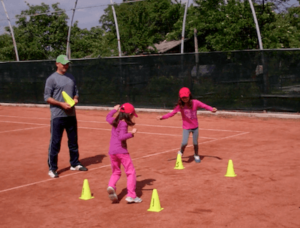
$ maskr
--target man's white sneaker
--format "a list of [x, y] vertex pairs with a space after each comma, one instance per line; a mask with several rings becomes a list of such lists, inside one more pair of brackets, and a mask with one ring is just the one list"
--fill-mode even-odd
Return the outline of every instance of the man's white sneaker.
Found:
[[125, 200], [130, 203], [141, 203], [142, 201], [142, 199], [138, 197], [134, 198], [130, 197], [126, 197], [126, 199]]
[[74, 167], [73, 168], [71, 165], [70, 170], [76, 171], [74, 170], [83, 171], [87, 171], [89, 170], [85, 167], [81, 165], [78, 165]]
[[118, 196], [117, 196], [114, 188], [109, 186], [107, 189], [107, 191], [109, 195], [110, 200], [114, 203], [118, 203]]
[[179, 153], [182, 157], [183, 155], [184, 154], [180, 151], [178, 151], [178, 155]]
[[52, 170], [49, 170], [48, 175], [52, 178], [58, 178], [59, 177], [57, 172]]

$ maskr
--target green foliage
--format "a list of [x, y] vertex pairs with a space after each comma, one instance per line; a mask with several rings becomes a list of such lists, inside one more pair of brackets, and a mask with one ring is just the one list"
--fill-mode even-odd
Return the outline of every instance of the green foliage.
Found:
[[[194, 0], [194, 4], [189, 7], [186, 22], [185, 37], [193, 39], [195, 27], [198, 32], [198, 45], [199, 51], [224, 51], [252, 49], [258, 49], [258, 38], [250, 6], [248, 1], [230, 0], [225, 4], [223, 0]], [[154, 44], [164, 40], [181, 40], [182, 24], [184, 12], [184, 5], [177, 0], [144, 0], [146, 1], [115, 5], [121, 40], [121, 46], [122, 52], [128, 55], [133, 55], [145, 52], [156, 52]], [[48, 5], [44, 3], [37, 5], [31, 5], [27, 3], [28, 9], [23, 11], [18, 15], [14, 31], [20, 60], [33, 60], [54, 59], [58, 55], [66, 52], [68, 29], [68, 15], [59, 7], [59, 3]], [[300, 7], [291, 7], [287, 10], [277, 13], [273, 11], [278, 5], [287, 1], [263, 0], [260, 4], [254, 3], [255, 10], [259, 25], [264, 49], [279, 48], [300, 48]], [[89, 30], [79, 28], [76, 21], [72, 27], [70, 45], [72, 58], [96, 57], [101, 56], [118, 56], [118, 44], [116, 32], [116, 28], [111, 6], [108, 6], [100, 19], [101, 27], [94, 27]], [[10, 29], [6, 27], [7, 34], [0, 35], [0, 61], [11, 61], [16, 59], [13, 43], [10, 34]], [[36, 15], [30, 17], [25, 15]]]
[[[50, 6], [43, 3], [40, 5], [31, 5], [27, 3], [29, 9], [22, 11], [20, 15], [17, 15], [18, 19], [15, 23], [19, 26], [14, 28], [16, 41], [18, 45], [18, 49], [20, 60], [48, 59], [52, 59], [61, 53], [66, 47], [66, 41], [68, 30], [67, 22], [68, 16], [63, 12], [48, 13], [51, 11]], [[55, 11], [63, 11], [58, 7], [58, 3], [52, 5], [52, 9]], [[28, 20], [25, 15], [41, 14], [46, 13], [45, 15], [31, 16]]]
[[300, 48], [300, 11], [299, 7], [293, 7], [289, 8], [287, 12], [280, 13], [275, 15], [276, 19], [275, 21], [269, 24], [264, 25], [265, 31], [264, 29], [263, 38], [264, 48]]
[[110, 51], [108, 46], [107, 45], [107, 39], [105, 35], [104, 30], [97, 26], [98, 27], [92, 27], [89, 32], [89, 30], [85, 29], [80, 29], [78, 26], [78, 22], [76, 21], [72, 27], [71, 36], [70, 40], [71, 54], [72, 58], [81, 58], [89, 56], [90, 57], [106, 56], [110, 55]]
[[[228, 0], [228, 4], [224, 4], [223, 0], [194, 0], [195, 5], [191, 5], [188, 10], [185, 34], [185, 37], [190, 38], [194, 37], [194, 27], [198, 32], [198, 43], [199, 51], [228, 51], [233, 50], [258, 49], [258, 41], [257, 34], [250, 6], [248, 1]], [[299, 12], [299, 7], [291, 8], [286, 12], [277, 14], [273, 11], [274, 3], [266, 3], [268, 4], [254, 5], [261, 33], [264, 48], [279, 48], [300, 47], [299, 40], [299, 30], [300, 20], [298, 16]], [[167, 35], [168, 40], [178, 39], [181, 37], [183, 12], [181, 18], [175, 24], [175, 29]]]
[[[126, 52], [128, 54], [134, 54], [138, 52], [147, 51], [148, 46], [152, 46], [160, 41], [164, 40], [167, 33], [172, 31], [174, 23], [177, 21], [181, 14], [182, 5], [174, 3], [170, 0], [148, 0], [140, 2], [123, 4], [114, 6], [115, 8], [119, 30], [122, 52]], [[103, 29], [108, 32], [108, 37], [109, 43], [114, 49], [116, 54], [118, 53], [116, 44], [117, 44], [116, 28], [111, 5], [105, 9], [105, 14], [101, 17], [99, 21], [102, 25]]]
[[[229, 0], [228, 4], [224, 4], [224, 1], [220, 0], [194, 0], [195, 5], [191, 5], [188, 11], [186, 27], [186, 37], [191, 39], [194, 35], [194, 28], [196, 28], [198, 32], [199, 51], [222, 51], [246, 49], [250, 49], [255, 48], [257, 41], [256, 33], [250, 7], [247, 1], [242, 2], [235, 0]], [[175, 25], [176, 29], [168, 35], [168, 39], [177, 39], [181, 36], [182, 24], [182, 17]]]
[[[53, 4], [51, 7], [42, 2], [40, 5], [31, 5], [27, 2], [28, 9], [21, 12], [21, 14], [16, 16], [18, 19], [16, 22], [17, 26], [13, 27], [20, 60], [33, 60], [54, 59], [60, 54], [66, 53], [68, 30], [69, 29], [67, 22], [68, 17], [63, 10], [58, 7], [59, 3]], [[93, 27], [90, 31], [86, 29], [80, 29], [78, 26], [78, 22], [75, 22], [71, 30], [71, 37], [70, 42], [72, 58], [82, 58], [87, 56], [94, 57], [108, 55], [108, 51], [109, 49], [106, 43], [106, 38], [104, 35], [104, 31], [99, 27]], [[15, 60], [15, 56], [14, 49], [11, 37], [6, 34], [0, 36], [0, 60], [4, 61]], [[43, 14], [34, 16], [27, 17], [24, 15], [33, 15], [35, 14]], [[6, 31], [10, 33], [10, 29], [6, 26]], [[57, 11], [53, 13], [49, 11]]]
[[0, 61], [12, 61], [16, 58], [15, 55], [12, 38], [10, 35], [6, 34], [0, 36]]

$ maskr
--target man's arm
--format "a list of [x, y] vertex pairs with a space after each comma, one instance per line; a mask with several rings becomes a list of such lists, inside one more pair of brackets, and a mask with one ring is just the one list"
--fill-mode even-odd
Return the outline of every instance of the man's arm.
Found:
[[75, 79], [74, 78], [75, 86], [75, 92], [73, 100], [74, 100], [75, 104], [76, 105], [79, 101], [79, 94]]
[[78, 104], [78, 96], [74, 96], [73, 101], [74, 99], [75, 105]]
[[64, 102], [60, 102], [51, 97], [50, 96], [47, 100], [47, 104], [48, 103], [52, 105], [59, 106], [65, 110], [67, 110], [71, 109], [71, 107], [68, 103]]

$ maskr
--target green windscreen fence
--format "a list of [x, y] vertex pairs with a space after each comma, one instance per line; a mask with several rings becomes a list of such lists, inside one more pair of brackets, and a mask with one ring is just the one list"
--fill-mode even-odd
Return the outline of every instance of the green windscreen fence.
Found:
[[[247, 51], [219, 52], [191, 54], [158, 55], [131, 57], [72, 60], [69, 71], [75, 76], [79, 91], [80, 99], [80, 105], [103, 106], [113, 106], [120, 103], [129, 102], [140, 108], [173, 108], [178, 98], [178, 90], [183, 86], [191, 88], [193, 97], [211, 106], [216, 107], [220, 110], [233, 110], [256, 111], [264, 110], [271, 111], [300, 112], [300, 50], [266, 50], [264, 51]], [[27, 103], [44, 104], [43, 95], [46, 78], [56, 70], [55, 61], [39, 61], [29, 62], [14, 62], [0, 63], [0, 103]]]

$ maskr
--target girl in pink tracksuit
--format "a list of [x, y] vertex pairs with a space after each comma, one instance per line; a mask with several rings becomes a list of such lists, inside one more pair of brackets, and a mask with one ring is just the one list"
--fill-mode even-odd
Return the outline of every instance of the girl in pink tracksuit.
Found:
[[189, 135], [192, 131], [193, 136], [194, 154], [195, 162], [199, 163], [201, 162], [200, 158], [198, 154], [198, 129], [197, 108], [203, 108], [212, 112], [216, 112], [217, 109], [209, 106], [195, 99], [192, 99], [191, 93], [189, 89], [185, 87], [180, 89], [178, 102], [176, 106], [172, 112], [167, 114], [163, 116], [159, 116], [158, 119], [161, 120], [169, 118], [173, 116], [180, 111], [182, 116], [183, 126], [183, 134], [181, 146], [180, 151], [177, 152], [182, 156], [187, 145]]
[[[132, 132], [128, 132], [128, 125], [132, 127], [135, 123], [132, 122], [132, 118], [137, 115], [133, 106], [129, 103], [125, 103], [120, 107], [120, 105], [116, 105], [112, 111], [110, 111], [106, 117], [107, 122], [112, 125], [111, 137], [109, 150], [109, 154], [111, 162], [112, 174], [108, 186], [107, 190], [109, 197], [113, 203], [118, 203], [118, 197], [116, 194], [116, 182], [120, 179], [121, 175], [121, 164], [123, 165], [127, 178], [127, 188], [128, 192], [127, 196], [126, 201], [130, 203], [138, 203], [142, 202], [142, 199], [136, 196], [136, 173], [130, 156], [127, 149], [127, 145], [126, 140], [132, 138], [137, 131], [137, 129], [133, 128]], [[120, 111], [116, 118], [112, 116], [120, 109]]]

